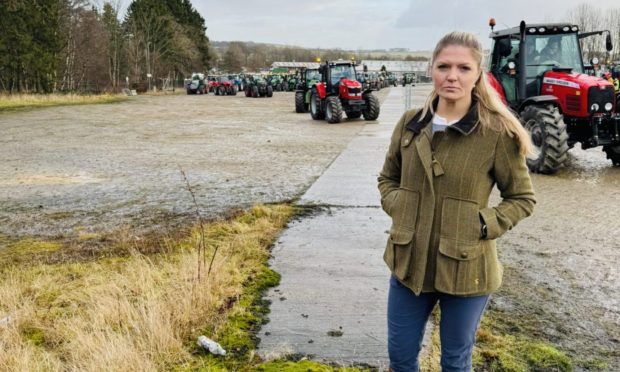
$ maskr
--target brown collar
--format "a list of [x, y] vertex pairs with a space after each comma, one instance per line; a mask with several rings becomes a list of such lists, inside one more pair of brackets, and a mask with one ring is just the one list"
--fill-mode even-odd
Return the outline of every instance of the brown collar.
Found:
[[[455, 130], [464, 135], [469, 135], [475, 130], [479, 123], [478, 112], [478, 105], [476, 100], [472, 100], [470, 108], [463, 118], [461, 118], [458, 122], [451, 125], [447, 128]], [[421, 109], [409, 122], [406, 126], [406, 129], [412, 131], [416, 134], [420, 133], [422, 129], [426, 127], [432, 120], [433, 115], [429, 109], [424, 118], [420, 119], [422, 113]], [[438, 97], [433, 102], [433, 111], [435, 111], [438, 103]]]

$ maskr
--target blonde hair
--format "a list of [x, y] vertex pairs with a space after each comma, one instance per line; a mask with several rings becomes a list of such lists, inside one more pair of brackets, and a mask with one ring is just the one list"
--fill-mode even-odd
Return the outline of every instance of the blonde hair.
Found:
[[[477, 37], [471, 33], [454, 31], [446, 35], [438, 42], [432, 55], [431, 68], [433, 68], [437, 57], [442, 50], [448, 46], [462, 46], [468, 48], [476, 61], [480, 75], [474, 86], [472, 93], [472, 97], [477, 101], [480, 131], [484, 132], [489, 129], [497, 131], [507, 131], [510, 137], [515, 138], [519, 148], [519, 153], [524, 156], [534, 154], [534, 149], [529, 134], [523, 127], [521, 123], [503, 102], [497, 92], [489, 83], [485, 73], [482, 68], [483, 52], [481, 44]], [[423, 107], [421, 118], [424, 118], [428, 112], [434, 113], [433, 104], [438, 95], [435, 89], [433, 88]]]

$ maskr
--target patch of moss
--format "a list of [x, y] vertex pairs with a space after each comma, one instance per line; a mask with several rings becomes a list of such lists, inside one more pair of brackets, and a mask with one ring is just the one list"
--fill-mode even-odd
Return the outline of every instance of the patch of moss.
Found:
[[499, 371], [514, 372], [537, 371], [556, 371], [560, 372], [573, 371], [573, 365], [571, 360], [568, 356], [551, 345], [521, 335], [515, 336], [511, 335], [493, 334], [498, 327], [493, 325], [497, 322], [492, 311], [488, 311], [483, 320], [477, 335], [477, 339], [473, 359], [474, 369], [482, 371]]
[[270, 372], [360, 372], [364, 370], [356, 368], [342, 368], [334, 367], [316, 362], [307, 360], [295, 361], [277, 360], [279, 361], [271, 361], [250, 369], [251, 371]]
[[36, 346], [40, 346], [44, 344], [45, 342], [45, 336], [44, 332], [40, 329], [36, 327], [28, 326], [26, 326], [21, 329], [23, 335], [31, 342]]
[[610, 368], [608, 362], [602, 359], [596, 358], [595, 359], [579, 360], [575, 361], [575, 365], [577, 365], [588, 370], [607, 370]]
[[0, 249], [0, 267], [7, 264], [23, 262], [28, 258], [35, 255], [38, 256], [49, 254], [59, 251], [62, 247], [62, 243], [41, 240], [37, 240], [32, 238], [24, 238], [6, 243], [6, 248]]

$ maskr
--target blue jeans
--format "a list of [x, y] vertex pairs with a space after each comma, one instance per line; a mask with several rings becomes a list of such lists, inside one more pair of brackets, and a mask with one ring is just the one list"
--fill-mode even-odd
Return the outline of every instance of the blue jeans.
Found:
[[395, 372], [414, 372], [419, 370], [418, 355], [421, 349], [426, 323], [430, 314], [438, 301], [441, 311], [440, 330], [441, 352], [441, 363], [442, 371], [471, 371], [472, 353], [477, 328], [489, 298], [489, 296], [462, 297], [435, 292], [429, 293], [421, 293], [419, 297], [392, 276], [390, 280], [388, 299], [388, 350], [390, 361], [390, 368]]

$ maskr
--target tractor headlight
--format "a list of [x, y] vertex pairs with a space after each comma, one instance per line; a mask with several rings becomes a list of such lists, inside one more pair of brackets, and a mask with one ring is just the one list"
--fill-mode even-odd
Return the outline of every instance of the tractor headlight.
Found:
[[604, 107], [606, 111], [611, 111], [613, 107], [613, 104], [611, 102], [607, 102], [609, 103], [606, 103]]
[[600, 107], [597, 103], [595, 103], [591, 105], [591, 111], [598, 111]]

